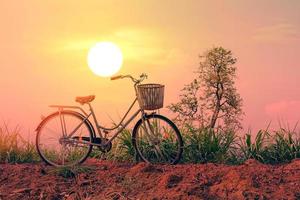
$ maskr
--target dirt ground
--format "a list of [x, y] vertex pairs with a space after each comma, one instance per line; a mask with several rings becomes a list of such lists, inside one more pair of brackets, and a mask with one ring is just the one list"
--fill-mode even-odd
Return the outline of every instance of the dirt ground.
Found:
[[131, 163], [123, 163], [91, 159], [86, 161], [82, 168], [87, 169], [77, 175], [66, 178], [60, 176], [54, 168], [41, 164], [0, 164], [0, 199], [69, 199], [98, 199], [102, 200], [109, 199], [148, 199], [152, 200], [169, 199], [187, 199], [191, 200], [196, 199], [300, 199], [300, 160], [295, 160], [288, 164], [274, 166], [262, 164], [254, 160], [247, 160], [244, 165], [235, 166], [231, 166], [219, 164], [181, 164], [173, 166], [165, 165], [151, 165], [144, 163], [133, 164]]

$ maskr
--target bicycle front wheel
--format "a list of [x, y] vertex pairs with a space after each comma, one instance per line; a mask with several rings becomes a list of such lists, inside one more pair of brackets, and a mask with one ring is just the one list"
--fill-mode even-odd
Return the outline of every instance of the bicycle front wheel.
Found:
[[[84, 116], [79, 113], [72, 111], [62, 111], [61, 113], [57, 112], [50, 115], [43, 120], [37, 130], [36, 143], [37, 150], [41, 158], [48, 164], [55, 166], [72, 166], [83, 162], [87, 158], [90, 153], [92, 149], [92, 145], [88, 144], [92, 141], [94, 130], [90, 122], [87, 120], [84, 121]], [[71, 132], [73, 134], [70, 136]]]
[[180, 159], [182, 154], [183, 148], [183, 143], [181, 135], [178, 129], [174, 123], [166, 117], [156, 114], [146, 115], [146, 116], [138, 121], [134, 128], [132, 135], [132, 141], [133, 145], [141, 159], [146, 162], [153, 163], [161, 163], [176, 164]]

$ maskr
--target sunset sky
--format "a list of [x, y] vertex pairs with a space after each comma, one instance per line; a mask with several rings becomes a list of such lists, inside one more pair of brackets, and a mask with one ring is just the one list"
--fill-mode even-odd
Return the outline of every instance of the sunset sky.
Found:
[[149, 75], [149, 82], [158, 82], [166, 85], [165, 106], [177, 100], [181, 88], [195, 77], [193, 72], [197, 69], [199, 61], [198, 55], [210, 48], [219, 45], [232, 50], [238, 60], [237, 64], [238, 72], [237, 87], [244, 101], [244, 115], [243, 125], [246, 130], [250, 128], [254, 130], [265, 128], [270, 121], [277, 127], [279, 119], [293, 126], [300, 118], [300, 1], [296, 0], [283, 1], [279, 0], [245, 0], [211, 1], [193, 0], [177, 1], [169, 0], [101, 1], [97, 0], [77, 1], [58, 0], [50, 1], [29, 0], [25, 1], [13, 0], [2, 0], [0, 4], [0, 86], [0, 119], [9, 123], [10, 126], [20, 125], [23, 132], [32, 132], [39, 122], [41, 115], [46, 115], [53, 111], [48, 104], [64, 104], [77, 105], [74, 101], [75, 96], [95, 94], [96, 98], [93, 103], [98, 117], [108, 126], [111, 122], [110, 118], [117, 120], [126, 110], [128, 104], [133, 100], [134, 92], [130, 82], [125, 80], [114, 81], [94, 75], [87, 65], [87, 52], [96, 42], [111, 41], [118, 45], [123, 52], [124, 62], [119, 74], [131, 74], [136, 76], [143, 72]]

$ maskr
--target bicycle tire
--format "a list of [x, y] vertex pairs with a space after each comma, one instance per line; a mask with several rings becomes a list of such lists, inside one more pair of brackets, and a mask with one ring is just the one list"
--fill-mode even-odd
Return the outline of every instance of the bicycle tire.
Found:
[[[36, 148], [38, 153], [41, 158], [46, 164], [58, 167], [61, 166], [72, 166], [74, 165], [83, 163], [88, 157], [92, 150], [93, 146], [94, 145], [85, 145], [89, 148], [88, 149], [82, 158], [80, 159], [74, 163], [69, 165], [62, 165], [55, 163], [51, 161], [47, 158], [45, 156], [42, 152], [39, 145], [40, 143], [40, 139], [42, 132], [43, 129], [48, 122], [59, 115], [59, 114], [63, 115], [67, 115], [72, 116], [78, 119], [83, 121], [85, 118], [83, 115], [77, 112], [68, 110], [63, 110], [65, 111], [57, 112], [53, 113], [49, 115], [44, 119], [42, 121], [39, 125], [37, 129], [36, 142]], [[86, 119], [83, 123], [83, 125], [85, 125], [89, 133], [88, 134], [91, 142], [95, 135], [94, 127], [93, 129], [93, 127], [89, 120]]]
[[[150, 115], [146, 115], [145, 114], [144, 119], [143, 118], [138, 121], [134, 127], [132, 134], [132, 142], [133, 146], [135, 149], [138, 156], [145, 162], [152, 163], [149, 159], [145, 158], [145, 156], [141, 150], [138, 145], [138, 132], [143, 122], [143, 120], [155, 119], [158, 119], [163, 121], [167, 123], [173, 130], [177, 139], [178, 145], [176, 155], [170, 162], [166, 162], [169, 164], [177, 164], [180, 160], [182, 156], [183, 150], [183, 142], [182, 137], [178, 128], [177, 127], [171, 120], [164, 116], [156, 114], [152, 114]], [[160, 163], [160, 161], [159, 161], [156, 163]]]

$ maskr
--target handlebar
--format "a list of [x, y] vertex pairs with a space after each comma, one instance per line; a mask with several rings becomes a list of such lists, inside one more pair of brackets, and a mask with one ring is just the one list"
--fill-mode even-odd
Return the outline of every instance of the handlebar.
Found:
[[116, 75], [118, 76], [114, 76], [109, 79], [114, 80], [115, 80], [119, 79], [123, 77], [122, 75]]
[[147, 75], [143, 73], [143, 74], [140, 75], [139, 79], [134, 78], [130, 75], [126, 75], [122, 76], [124, 75], [119, 75], [111, 77], [110, 79], [113, 80], [121, 79], [126, 78], [130, 78], [135, 84], [139, 84], [140, 83], [145, 79], [147, 79], [148, 76]]

